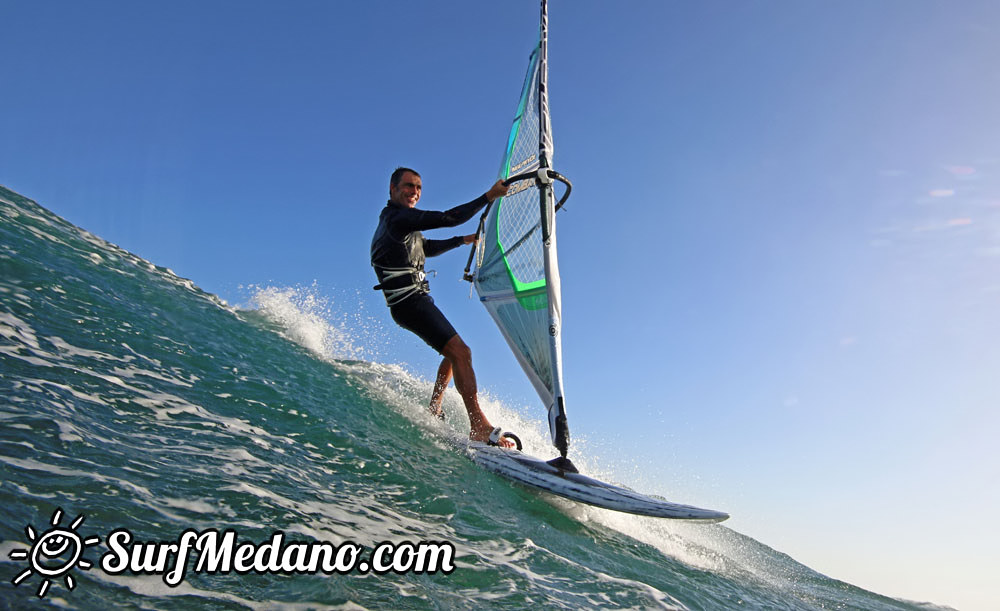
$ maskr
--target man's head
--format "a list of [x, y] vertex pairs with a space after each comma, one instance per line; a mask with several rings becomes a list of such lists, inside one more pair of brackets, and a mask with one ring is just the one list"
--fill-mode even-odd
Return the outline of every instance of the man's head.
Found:
[[390, 201], [399, 205], [412, 208], [419, 200], [421, 195], [422, 185], [420, 176], [416, 171], [409, 168], [399, 167], [393, 173], [390, 180]]

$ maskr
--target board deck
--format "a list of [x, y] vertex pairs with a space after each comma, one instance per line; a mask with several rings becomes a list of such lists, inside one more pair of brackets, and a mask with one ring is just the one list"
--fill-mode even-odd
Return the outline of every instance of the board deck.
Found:
[[580, 474], [560, 470], [542, 460], [515, 450], [504, 449], [453, 436], [452, 441], [463, 448], [468, 456], [477, 464], [488, 470], [518, 483], [572, 500], [599, 507], [643, 516], [711, 522], [720, 522], [730, 518], [727, 513], [675, 503], [643, 494]]

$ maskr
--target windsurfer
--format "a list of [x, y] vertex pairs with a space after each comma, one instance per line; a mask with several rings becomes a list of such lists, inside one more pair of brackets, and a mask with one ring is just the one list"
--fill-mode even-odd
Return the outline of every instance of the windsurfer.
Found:
[[[439, 255], [464, 244], [471, 244], [477, 240], [476, 234], [452, 237], [444, 240], [425, 239], [420, 231], [459, 225], [467, 221], [490, 202], [506, 194], [508, 188], [499, 180], [483, 195], [469, 202], [442, 212], [421, 210], [415, 207], [423, 192], [420, 174], [409, 168], [399, 167], [393, 173], [390, 180], [389, 199], [381, 214], [371, 245], [371, 261], [380, 282], [375, 288], [383, 291], [393, 319], [400, 326], [416, 334], [444, 357], [438, 369], [430, 403], [430, 411], [443, 418], [442, 403], [444, 393], [453, 375], [456, 388], [464, 402], [471, 425], [470, 439], [486, 442], [494, 430], [478, 403], [477, 385], [469, 348], [434, 303], [424, 271], [425, 258]], [[505, 437], [498, 440], [505, 448], [513, 445]]]

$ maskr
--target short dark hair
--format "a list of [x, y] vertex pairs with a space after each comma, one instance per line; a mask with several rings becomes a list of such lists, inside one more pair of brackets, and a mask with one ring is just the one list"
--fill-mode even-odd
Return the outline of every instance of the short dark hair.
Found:
[[408, 172], [412, 173], [418, 177], [421, 175], [416, 171], [410, 168], [404, 167], [397, 167], [394, 171], [391, 176], [390, 182], [392, 186], [398, 186], [401, 180], [403, 175]]

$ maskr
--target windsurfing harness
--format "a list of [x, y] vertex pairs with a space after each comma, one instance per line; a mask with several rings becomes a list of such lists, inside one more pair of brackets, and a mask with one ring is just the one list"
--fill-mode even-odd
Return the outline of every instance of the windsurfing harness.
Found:
[[443, 240], [426, 239], [420, 231], [460, 225], [470, 219], [488, 204], [485, 194], [472, 201], [444, 211], [428, 211], [411, 208], [389, 201], [382, 211], [371, 245], [371, 262], [380, 283], [372, 288], [383, 291], [388, 307], [395, 306], [415, 294], [427, 294], [430, 290], [424, 269], [425, 258], [439, 255], [463, 244], [463, 236], [457, 236]]

